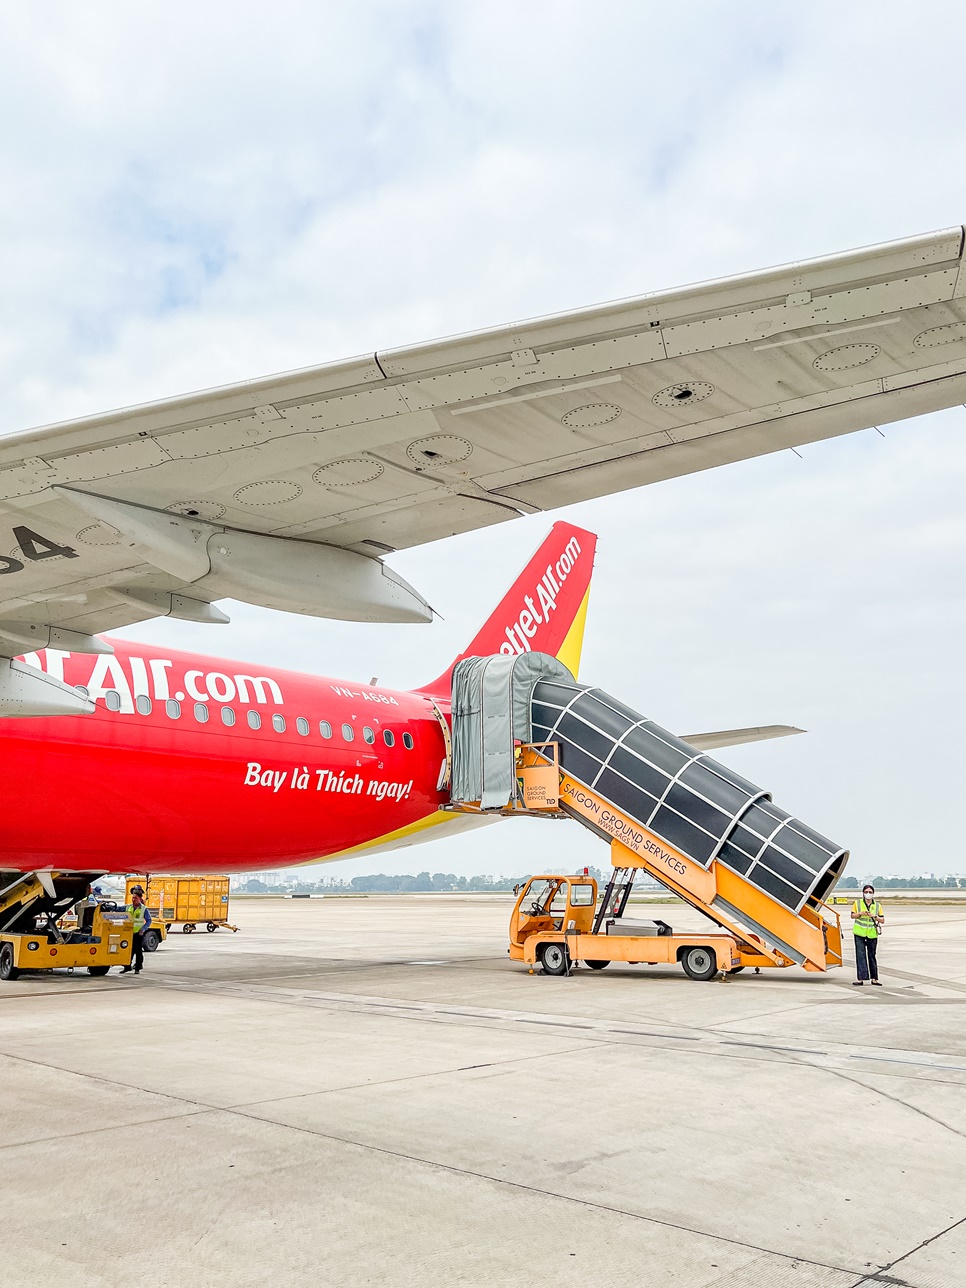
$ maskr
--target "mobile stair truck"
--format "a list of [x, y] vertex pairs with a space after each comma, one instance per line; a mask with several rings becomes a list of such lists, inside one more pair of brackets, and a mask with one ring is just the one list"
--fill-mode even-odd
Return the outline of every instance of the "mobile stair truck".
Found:
[[[128, 966], [132, 959], [133, 923], [127, 912], [111, 903], [89, 904], [91, 882], [102, 874], [62, 873], [43, 871], [30, 874], [9, 874], [7, 883], [0, 887], [0, 980], [11, 981], [36, 971], [66, 968], [70, 971], [85, 968], [93, 976], [106, 975], [112, 966]], [[57, 924], [75, 906], [78, 914], [70, 927]]]
[[[453, 671], [450, 804], [442, 807], [462, 813], [572, 817], [609, 844], [613, 873], [599, 901], [596, 881], [580, 876], [532, 876], [519, 893], [510, 922], [509, 957], [554, 974], [567, 974], [577, 961], [599, 970], [611, 962], [642, 963], [679, 962], [690, 977], [701, 980], [736, 974], [743, 969], [797, 966], [820, 972], [843, 964], [840, 916], [824, 901], [844, 869], [849, 853], [772, 803], [771, 795], [597, 688], [578, 684], [562, 663], [544, 654], [463, 659]], [[676, 935], [664, 922], [631, 921], [625, 914], [636, 874], [646, 872], [710, 920], [709, 930]]]

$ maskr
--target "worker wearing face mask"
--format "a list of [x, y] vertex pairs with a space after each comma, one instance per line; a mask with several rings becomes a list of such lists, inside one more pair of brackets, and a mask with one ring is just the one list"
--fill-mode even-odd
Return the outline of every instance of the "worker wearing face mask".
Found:
[[862, 897], [853, 902], [851, 916], [853, 924], [857, 979], [853, 982], [853, 986], [862, 986], [867, 982], [874, 986], [881, 986], [878, 978], [877, 957], [877, 943], [884, 921], [884, 916], [881, 903], [875, 899], [874, 886], [868, 884], [863, 887]]

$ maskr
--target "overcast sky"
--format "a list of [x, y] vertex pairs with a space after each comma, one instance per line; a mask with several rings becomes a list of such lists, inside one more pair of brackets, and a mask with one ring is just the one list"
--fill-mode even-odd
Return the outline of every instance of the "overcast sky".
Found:
[[[947, 227], [966, 219], [966, 139], [961, 106], [966, 10], [960, 3], [609, 3], [605, 0], [334, 4], [317, 0], [4, 4], [0, 54], [0, 433], [364, 352]], [[373, 627], [295, 619], [235, 604], [226, 629], [163, 622], [128, 629], [129, 637], [405, 688], [439, 674], [559, 515], [600, 533], [582, 674], [679, 733], [780, 721], [807, 727], [807, 736], [721, 753], [727, 763], [774, 792], [775, 800], [853, 850], [852, 872], [966, 872], [962, 841], [966, 505], [966, 409], [933, 416], [676, 481], [401, 553], [390, 561], [445, 617], [429, 627]], [[577, 826], [505, 822], [470, 836], [329, 869], [340, 876], [364, 870], [507, 872], [606, 860], [606, 850]]]

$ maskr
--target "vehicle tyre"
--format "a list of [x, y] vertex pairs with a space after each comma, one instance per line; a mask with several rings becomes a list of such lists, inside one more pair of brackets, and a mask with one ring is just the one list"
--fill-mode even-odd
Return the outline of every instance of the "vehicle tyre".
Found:
[[601, 970], [605, 968], [610, 964], [609, 960], [585, 960], [585, 964], [590, 968], [594, 970]]
[[194, 924], [186, 924], [183, 928], [183, 933], [188, 934], [192, 933], [195, 929]]
[[213, 922], [209, 921], [206, 926], [207, 933], [214, 933], [217, 929], [217, 924]]
[[19, 969], [14, 965], [14, 953], [13, 946], [9, 943], [4, 943], [0, 948], [0, 980], [7, 981], [14, 981], [19, 977], [20, 973]]
[[732, 968], [726, 973], [730, 975], [735, 975], [742, 972], [745, 968], [742, 964], [737, 967]]
[[548, 943], [543, 946], [541, 954], [541, 960], [544, 972], [549, 975], [562, 976], [568, 974], [570, 965], [569, 953], [565, 944], [555, 943]]
[[161, 941], [159, 932], [154, 930], [148, 930], [142, 936], [142, 947], [144, 952], [153, 952], [157, 950]]
[[707, 981], [713, 978], [718, 972], [716, 957], [713, 950], [705, 946], [689, 946], [683, 950], [680, 958], [682, 966], [685, 972], [691, 979], [699, 981]]
[[97, 977], [106, 976], [110, 969], [110, 965], [101, 965], [97, 966], [91, 966], [87, 967], [89, 975]]

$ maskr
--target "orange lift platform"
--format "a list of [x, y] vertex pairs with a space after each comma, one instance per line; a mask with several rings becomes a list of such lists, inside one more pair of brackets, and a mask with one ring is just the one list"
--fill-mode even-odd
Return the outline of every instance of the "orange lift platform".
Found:
[[[461, 812], [573, 818], [609, 844], [613, 873], [600, 899], [596, 882], [584, 876], [533, 875], [520, 892], [510, 921], [510, 957], [553, 974], [567, 974], [575, 961], [599, 969], [610, 962], [679, 964], [695, 980], [737, 974], [740, 970], [799, 966], [816, 973], [842, 965], [840, 916], [824, 901], [843, 871], [849, 853], [772, 803], [769, 794], [601, 691], [577, 684], [557, 660], [534, 653], [516, 658], [465, 659], [454, 672], [452, 800], [445, 808]], [[645, 872], [709, 919], [709, 930], [677, 935], [663, 922], [630, 921], [625, 915], [636, 875]]]
[[[626, 816], [593, 791], [569, 776], [560, 765], [557, 743], [520, 747], [518, 794], [512, 813], [557, 812], [573, 817], [609, 837], [613, 874], [591, 921], [570, 902], [576, 890], [575, 878], [567, 884], [568, 903], [558, 930], [517, 916], [527, 897], [522, 891], [511, 926], [510, 957], [528, 962], [539, 961], [546, 967], [544, 945], [562, 936], [571, 961], [680, 962], [691, 978], [710, 978], [719, 972], [733, 974], [743, 967], [784, 967], [797, 964], [812, 972], [842, 965], [842, 941], [839, 914], [821, 899], [808, 901], [796, 912], [778, 903], [742, 876], [714, 860], [706, 868]], [[661, 923], [631, 923], [624, 918], [636, 875], [642, 871], [651, 876], [728, 933], [716, 936], [705, 934], [696, 944], [694, 932], [678, 937]], [[559, 783], [556, 806], [551, 802], [550, 783]], [[641, 953], [641, 937], [646, 938], [650, 954]], [[658, 933], [644, 927], [659, 925]], [[707, 958], [715, 956], [715, 970]], [[563, 889], [555, 895], [558, 906]]]

